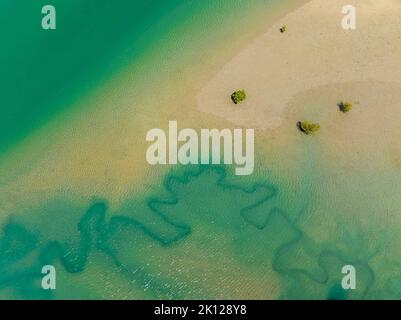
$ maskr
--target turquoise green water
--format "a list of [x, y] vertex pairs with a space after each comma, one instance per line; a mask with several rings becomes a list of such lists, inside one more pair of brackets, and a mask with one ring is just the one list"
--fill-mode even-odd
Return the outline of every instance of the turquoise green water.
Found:
[[[157, 38], [163, 37], [163, 32], [158, 29], [158, 25], [181, 8], [190, 12], [193, 1], [163, 0], [140, 1], [136, 0], [104, 1], [79, 0], [67, 1], [56, 0], [51, 2], [57, 9], [57, 31], [44, 31], [41, 27], [41, 8], [49, 1], [16, 0], [18, 1], [2, 1], [0, 5], [1, 37], [3, 42], [0, 58], [1, 69], [0, 86], [2, 101], [0, 108], [0, 153], [8, 150], [13, 144], [27, 136], [30, 131], [42, 125], [61, 110], [73, 105], [84, 93], [100, 84], [108, 77], [141, 53]], [[176, 19], [181, 18], [175, 14]]]
[[[214, 292], [214, 284], [196, 284], [196, 278], [169, 278], [174, 269], [157, 272], [155, 268], [161, 264], [160, 260], [166, 253], [171, 261], [178, 255], [187, 255], [188, 247], [176, 252], [164, 252], [165, 248], [174, 246], [191, 235], [191, 220], [185, 221], [179, 217], [168, 217], [157, 207], [172, 204], [178, 200], [167, 183], [166, 189], [160, 186], [160, 194], [128, 195], [125, 206], [117, 212], [109, 212], [106, 199], [94, 202], [89, 199], [83, 203], [75, 200], [71, 194], [48, 201], [48, 196], [39, 207], [31, 207], [29, 198], [23, 194], [18, 202], [26, 203], [23, 210], [6, 212], [2, 217], [2, 234], [0, 242], [0, 299], [67, 298], [183, 298], [217, 296], [223, 297], [231, 291]], [[67, 108], [72, 108], [84, 95], [102, 84], [114, 74], [145, 54], [147, 50], [166, 37], [172, 29], [200, 14], [203, 18], [197, 20], [199, 30], [220, 24], [221, 16], [252, 6], [244, 3], [205, 1], [121, 1], [114, 2], [102, 1], [52, 1], [57, 10], [57, 31], [43, 31], [40, 27], [42, 5], [49, 3], [44, 1], [2, 1], [1, 6], [1, 35], [7, 50], [1, 50], [0, 59], [2, 70], [0, 79], [2, 102], [0, 109], [0, 149], [3, 157], [21, 141]], [[40, 289], [41, 265], [52, 262], [57, 268], [58, 289], [54, 292]], [[154, 267], [146, 271], [140, 257], [146, 254], [148, 245], [156, 248]], [[224, 221], [229, 216], [220, 216], [220, 232], [224, 233]], [[225, 201], [220, 202], [213, 198], [217, 205], [224, 206]], [[179, 289], [186, 280], [185, 291]], [[132, 246], [140, 249], [126, 252]], [[105, 214], [114, 216], [110, 222]], [[207, 180], [197, 187], [203, 188]], [[235, 187], [237, 193], [242, 189]]]
[[[142, 196], [129, 195], [125, 206], [111, 213], [106, 200], [95, 201], [88, 207], [61, 199], [55, 199], [41, 208], [23, 213], [11, 219], [3, 226], [0, 241], [0, 286], [3, 298], [43, 299], [65, 299], [70, 298], [91, 299], [112, 298], [125, 299], [148, 298], [156, 299], [249, 298], [268, 298], [273, 292], [286, 299], [398, 298], [398, 283], [388, 278], [386, 283], [378, 279], [371, 265], [372, 257], [381, 253], [371, 251], [372, 245], [368, 244], [355, 221], [347, 221], [347, 231], [355, 234], [338, 239], [319, 241], [319, 237], [311, 237], [305, 231], [316, 224], [312, 221], [315, 190], [310, 190], [310, 196], [298, 201], [287, 193], [291, 188], [270, 183], [263, 179], [258, 182], [240, 182], [222, 167], [201, 167], [189, 169], [178, 169], [168, 175], [159, 189]], [[50, 264], [57, 266], [59, 287], [54, 291], [44, 291], [39, 287], [41, 265]], [[358, 270], [358, 291], [348, 292], [341, 289], [341, 266], [352, 263]], [[330, 225], [319, 225], [325, 232], [336, 229], [341, 219], [331, 217]], [[286, 201], [277, 199], [281, 193], [287, 194]], [[272, 285], [277, 282], [281, 284], [277, 293]], [[380, 268], [387, 261], [380, 260]]]
[[[72, 185], [73, 192], [45, 189], [35, 190], [35, 180], [29, 194], [7, 192], [7, 186], [1, 189], [7, 206], [1, 206], [0, 261], [0, 299], [237, 299], [241, 298], [324, 299], [401, 298], [401, 280], [398, 238], [400, 230], [393, 216], [400, 201], [396, 195], [401, 191], [397, 183], [399, 175], [375, 162], [362, 164], [345, 176], [328, 173], [329, 166], [323, 156], [329, 147], [320, 139], [298, 140], [289, 144], [288, 154], [271, 154], [258, 147], [255, 175], [245, 178], [233, 176], [231, 167], [178, 167], [162, 173], [163, 179], [140, 181], [139, 191], [127, 193], [121, 204], [112, 207], [109, 197], [99, 197], [96, 192], [83, 200], [75, 195], [80, 194], [80, 185]], [[0, 151], [4, 157], [25, 138], [69, 108], [74, 108], [83, 97], [103, 85], [138, 59], [149, 56], [158, 58], [149, 63], [154, 66], [168, 65], [169, 57], [162, 61], [163, 53], [150, 54], [166, 38], [181, 55], [197, 59], [196, 43], [201, 39], [193, 39], [191, 28], [186, 36], [171, 31], [181, 25], [196, 25], [196, 34], [208, 38], [213, 31], [222, 33], [224, 16], [261, 5], [265, 1], [184, 1], [167, 0], [127, 1], [54, 0], [58, 15], [57, 31], [45, 32], [40, 29], [40, 7], [49, 1], [1, 1], [0, 8], [0, 34], [6, 50], [0, 50], [0, 84], [2, 100], [0, 107]], [[357, 269], [357, 291], [344, 291], [341, 287], [341, 266], [352, 263]], [[41, 267], [46, 264], [55, 265], [57, 272], [57, 289], [49, 292], [41, 288]], [[144, 67], [135, 74], [136, 78], [151, 83], [157, 79], [146, 77], [148, 70]], [[383, 193], [383, 201], [371, 203], [363, 196]], [[281, 163], [291, 157], [297, 160], [287, 167]], [[297, 133], [292, 126], [288, 131], [297, 138]], [[346, 192], [341, 193], [338, 186], [347, 186]], [[390, 212], [386, 220], [381, 218], [383, 212]], [[44, 179], [49, 172], [43, 171]]]
[[[192, 16], [202, 15], [202, 19], [194, 19], [198, 29], [205, 31], [204, 38], [208, 37], [207, 32], [214, 26], [221, 28], [220, 20], [224, 17], [243, 12], [267, 2], [256, 0], [252, 3], [223, 1], [167, 0], [121, 0], [114, 2], [107, 1], [79, 0], [66, 1], [54, 0], [51, 4], [55, 6], [57, 14], [57, 29], [53, 31], [44, 31], [41, 27], [41, 8], [49, 2], [42, 0], [38, 1], [22, 0], [10, 1], [6, 0], [0, 3], [1, 36], [3, 43], [0, 55], [1, 70], [0, 85], [2, 100], [0, 107], [0, 152], [6, 152], [17, 142], [28, 136], [30, 132], [44, 124], [65, 108], [71, 108], [86, 93], [103, 84], [106, 80], [143, 55], [149, 50], [158, 51], [156, 44], [171, 37], [170, 31], [184, 23], [188, 23]], [[174, 48], [179, 51], [198, 41], [189, 37], [185, 39], [185, 45], [175, 44]]]

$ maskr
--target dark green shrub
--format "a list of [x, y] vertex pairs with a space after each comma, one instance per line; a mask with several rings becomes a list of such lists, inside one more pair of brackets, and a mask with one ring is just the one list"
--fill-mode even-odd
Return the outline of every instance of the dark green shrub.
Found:
[[297, 123], [299, 129], [304, 133], [308, 135], [310, 135], [319, 131], [320, 129], [320, 125], [316, 123], [311, 123], [307, 121], [301, 121]]
[[234, 103], [237, 104], [245, 100], [247, 96], [244, 90], [239, 90], [232, 93], [231, 98]]
[[352, 104], [348, 102], [340, 102], [338, 105], [338, 106], [340, 110], [341, 111], [345, 113], [349, 112], [352, 108]]

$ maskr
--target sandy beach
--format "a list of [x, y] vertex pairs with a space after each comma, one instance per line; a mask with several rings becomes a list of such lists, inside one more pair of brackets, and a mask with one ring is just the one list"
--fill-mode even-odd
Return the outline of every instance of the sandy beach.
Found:
[[[282, 18], [252, 43], [247, 46], [230, 61], [202, 88], [197, 97], [198, 109], [208, 114], [226, 119], [238, 126], [271, 129], [279, 127], [285, 119], [291, 101], [295, 96], [318, 87], [365, 81], [376, 81], [394, 83], [401, 81], [401, 66], [399, 62], [401, 49], [401, 2], [394, 0], [373, 1], [357, 0], [353, 2], [357, 11], [357, 30], [345, 30], [341, 27], [342, 9], [348, 2], [341, 0], [313, 0]], [[232, 92], [239, 89], [245, 89], [249, 98], [240, 106], [233, 105], [229, 97]], [[378, 94], [373, 85], [364, 93], [366, 100]], [[288, 29], [286, 33], [280, 33], [279, 28], [283, 25], [287, 25]], [[351, 99], [346, 96], [338, 96], [338, 99]]]

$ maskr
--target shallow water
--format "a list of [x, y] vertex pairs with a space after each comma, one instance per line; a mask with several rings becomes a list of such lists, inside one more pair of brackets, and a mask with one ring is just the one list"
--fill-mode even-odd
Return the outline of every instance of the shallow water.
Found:
[[[291, 102], [291, 111], [283, 126], [274, 132], [257, 131], [255, 173], [249, 177], [234, 176], [232, 168], [220, 166], [149, 168], [144, 161], [144, 133], [154, 125], [165, 127], [168, 120], [179, 119], [182, 127], [223, 126], [228, 124], [194, 112], [196, 102], [190, 99], [198, 86], [196, 67], [188, 63], [201, 57], [200, 65], [217, 66], [220, 62], [205, 54], [208, 42], [212, 48], [231, 32], [225, 22], [247, 12], [251, 18], [262, 2], [205, 1], [121, 1], [116, 12], [110, 5], [84, 1], [54, 2], [59, 12], [58, 28], [55, 34], [45, 34], [35, 27], [40, 6], [29, 1], [2, 2], [2, 19], [10, 10], [24, 18], [11, 34], [0, 28], [9, 50], [0, 52], [0, 61], [6, 66], [0, 77], [4, 101], [0, 108], [0, 148], [7, 165], [1, 172], [0, 298], [42, 299], [148, 299], [153, 298], [176, 299], [203, 298], [230, 299], [293, 299], [401, 298], [401, 279], [398, 237], [401, 225], [398, 221], [400, 164], [398, 148], [400, 119], [395, 116], [399, 89], [397, 84], [369, 83], [339, 84], [302, 93]], [[345, 292], [341, 287], [341, 266], [352, 263], [358, 270], [357, 291]], [[40, 288], [41, 266], [53, 264], [57, 271], [57, 291], [45, 291]], [[301, 117], [321, 122], [322, 130], [317, 137], [304, 137], [294, 125]], [[346, 120], [335, 107], [337, 97], [345, 92], [358, 103]], [[375, 109], [381, 98], [394, 102], [375, 119]], [[365, 101], [363, 93], [373, 88], [381, 93], [375, 101]], [[143, 92], [131, 84], [139, 79], [150, 87]], [[389, 125], [380, 135], [375, 130], [375, 120]], [[20, 162], [13, 162], [12, 148], [18, 149]], [[74, 116], [56, 118], [69, 107]], [[156, 44], [173, 51], [154, 52]], [[46, 134], [50, 142], [48, 147], [40, 149]], [[209, 40], [192, 40], [194, 33]], [[93, 91], [97, 93], [93, 100], [85, 98]], [[38, 132], [39, 141], [28, 140]], [[2, 23], [12, 24], [8, 14]], [[155, 69], [168, 80], [155, 76]], [[357, 127], [362, 118], [365, 125]]]

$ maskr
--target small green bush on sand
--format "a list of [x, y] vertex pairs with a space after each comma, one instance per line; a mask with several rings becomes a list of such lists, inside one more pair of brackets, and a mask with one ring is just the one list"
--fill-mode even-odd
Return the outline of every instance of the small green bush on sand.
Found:
[[338, 105], [338, 106], [340, 110], [341, 111], [345, 113], [349, 112], [352, 108], [352, 104], [348, 102], [340, 102]]
[[232, 93], [231, 98], [234, 103], [237, 104], [245, 100], [247, 96], [244, 90], [239, 90]]
[[316, 123], [311, 123], [307, 121], [299, 121], [297, 125], [300, 130], [304, 133], [308, 135], [310, 135], [319, 131], [320, 129], [320, 125]]

